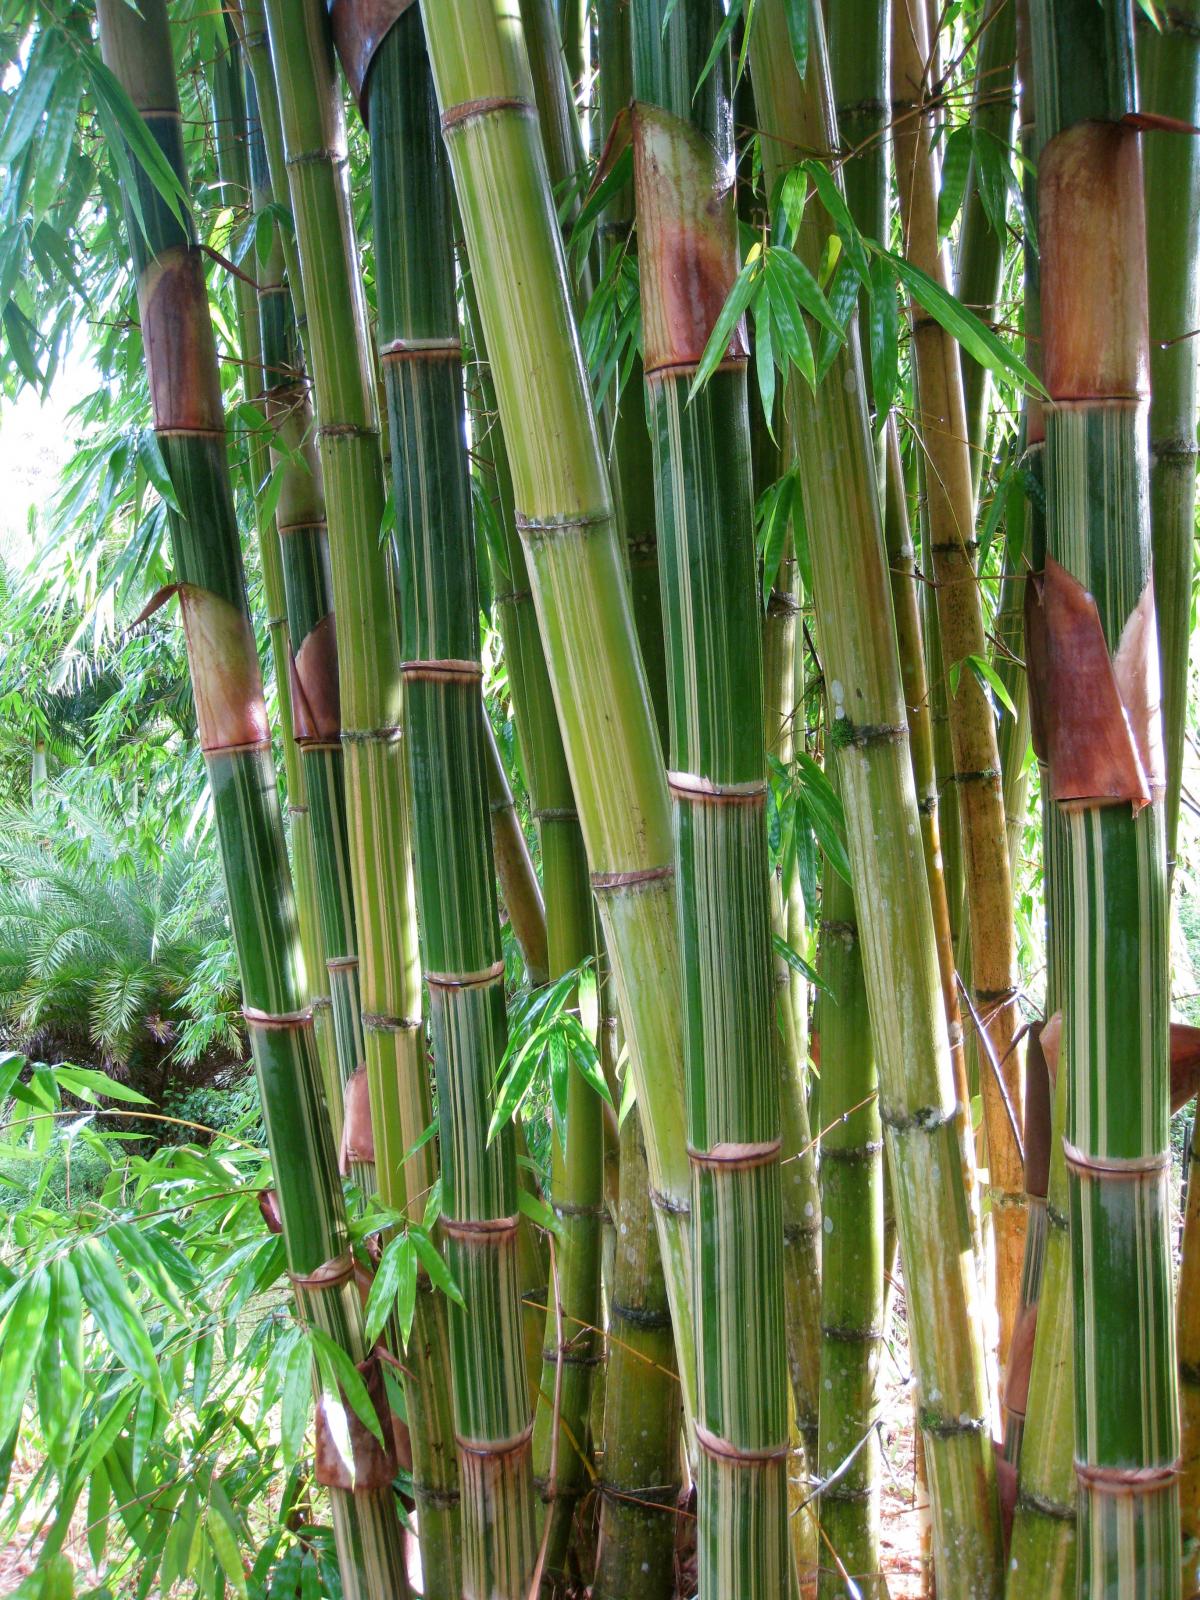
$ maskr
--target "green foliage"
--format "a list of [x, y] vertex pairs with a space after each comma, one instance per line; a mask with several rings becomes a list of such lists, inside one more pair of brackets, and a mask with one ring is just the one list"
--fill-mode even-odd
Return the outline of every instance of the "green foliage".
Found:
[[[379, 1425], [359, 1375], [332, 1342], [294, 1321], [280, 1241], [264, 1226], [258, 1196], [271, 1183], [255, 1099], [230, 1126], [156, 1148], [130, 1138], [112, 1108], [69, 1109], [66, 1100], [118, 1098], [136, 1116], [137, 1094], [103, 1074], [0, 1057], [0, 1182], [7, 1196], [0, 1242], [0, 1542], [27, 1541], [37, 1550], [37, 1570], [19, 1591], [29, 1597], [166, 1593], [175, 1585], [212, 1600], [231, 1590], [251, 1600], [298, 1595], [341, 1600], [331, 1533], [308, 1460], [314, 1373], [334, 1417], [348, 1407], [374, 1432]], [[410, 1322], [417, 1263], [446, 1294], [460, 1297], [425, 1227], [409, 1227], [386, 1246], [370, 1304]], [[95, 1177], [63, 1205], [41, 1177], [23, 1187], [9, 1175], [22, 1170], [44, 1174], [69, 1149], [76, 1167], [85, 1151]], [[378, 1206], [355, 1225], [356, 1246], [399, 1219]], [[83, 1542], [100, 1582], [76, 1590]]]
[[238, 1050], [236, 979], [216, 861], [204, 838], [180, 832], [160, 841], [108, 808], [50, 796], [44, 805], [0, 812], [0, 1021], [15, 1039], [51, 1038], [110, 1063], [137, 1082], [160, 1092], [169, 1059], [192, 1063], [210, 1049]]

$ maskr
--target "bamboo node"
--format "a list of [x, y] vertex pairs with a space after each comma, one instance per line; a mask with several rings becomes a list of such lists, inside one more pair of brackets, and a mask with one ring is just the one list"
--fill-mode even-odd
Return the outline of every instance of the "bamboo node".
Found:
[[1073, 1466], [1080, 1485], [1096, 1493], [1117, 1497], [1160, 1492], [1171, 1489], [1181, 1475], [1178, 1462], [1163, 1466], [1127, 1467], [1108, 1467], [1084, 1462], [1076, 1459]]
[[440, 121], [443, 132], [447, 133], [475, 118], [505, 111], [515, 111], [528, 118], [536, 117], [536, 107], [528, 101], [520, 97], [490, 96], [462, 102], [443, 111]]
[[516, 1454], [531, 1445], [534, 1425], [532, 1420], [520, 1432], [505, 1439], [487, 1442], [471, 1440], [460, 1434], [456, 1434], [456, 1442], [460, 1450], [468, 1455], [483, 1459], [494, 1458]]
[[597, 893], [629, 887], [673, 877], [675, 868], [671, 865], [611, 873], [591, 873], [590, 880], [592, 889]]
[[250, 1026], [269, 1030], [273, 1029], [288, 1030], [302, 1027], [312, 1024], [312, 1015], [311, 1006], [296, 1011], [275, 1013], [266, 1011], [250, 1006], [243, 1006], [242, 1013], [245, 1020]]
[[848, 718], [843, 716], [836, 719], [830, 727], [831, 741], [837, 749], [853, 746], [864, 746], [878, 742], [899, 742], [907, 738], [909, 730], [907, 724], [856, 725]]
[[937, 1438], [948, 1438], [987, 1432], [990, 1428], [989, 1418], [973, 1418], [969, 1416], [950, 1417], [921, 1405], [919, 1412], [919, 1424], [923, 1432], [927, 1432]]
[[609, 1304], [610, 1317], [647, 1331], [664, 1330], [671, 1328], [671, 1318], [669, 1310], [657, 1310], [650, 1308], [626, 1305], [613, 1299]]
[[595, 528], [605, 528], [613, 522], [613, 511], [606, 510], [597, 514], [546, 518], [531, 518], [519, 512], [515, 512], [515, 525], [520, 533], [532, 537], [550, 537], [558, 533]]
[[572, 807], [535, 807], [532, 812], [533, 817], [539, 821], [578, 821], [578, 810]]
[[423, 1025], [421, 1019], [380, 1013], [362, 1013], [361, 1023], [364, 1030], [374, 1032], [406, 1032], [419, 1031]]
[[878, 1140], [852, 1146], [829, 1146], [822, 1140], [821, 1147], [821, 1162], [831, 1160], [849, 1164], [868, 1161], [881, 1152], [883, 1148], [883, 1141]]
[[1078, 1519], [1075, 1504], [1068, 1505], [1028, 1490], [1023, 1489], [1019, 1491], [1016, 1503], [1017, 1509], [1031, 1511], [1053, 1520], [1074, 1524]]
[[311, 1291], [321, 1292], [336, 1288], [351, 1280], [354, 1276], [355, 1266], [353, 1253], [348, 1249], [321, 1264], [311, 1274], [299, 1274], [289, 1271], [287, 1275], [295, 1287]]
[[607, 1219], [609, 1215], [608, 1209], [604, 1204], [584, 1205], [563, 1201], [554, 1203], [553, 1209], [556, 1215], [560, 1217], [580, 1216]]
[[329, 423], [321, 425], [317, 428], [317, 438], [356, 438], [379, 439], [379, 428], [351, 423]]
[[346, 165], [348, 158], [345, 151], [332, 148], [319, 147], [312, 150], [295, 153], [285, 158], [285, 164], [288, 168], [326, 163], [337, 166]]
[[834, 1342], [845, 1343], [877, 1343], [884, 1338], [883, 1330], [875, 1326], [859, 1327], [821, 1323], [822, 1336]]
[[512, 1234], [519, 1228], [519, 1215], [494, 1218], [469, 1219], [451, 1219], [444, 1216], [440, 1219], [443, 1229], [453, 1237], [469, 1237], [506, 1234]]
[[658, 1511], [675, 1516], [680, 1487], [676, 1484], [629, 1487], [622, 1487], [601, 1479], [597, 1486], [601, 1497], [619, 1501], [633, 1502], [647, 1510]]
[[354, 730], [343, 728], [341, 734], [341, 744], [390, 743], [400, 742], [403, 737], [403, 727], [392, 725], [370, 729]]
[[788, 1444], [757, 1447], [742, 1447], [721, 1438], [696, 1422], [695, 1431], [697, 1442], [706, 1454], [712, 1458], [736, 1466], [752, 1467], [786, 1460], [789, 1452]]
[[894, 1110], [881, 1104], [880, 1115], [883, 1125], [894, 1133], [901, 1134], [914, 1131], [933, 1133], [956, 1123], [958, 1116], [957, 1106], [948, 1112], [939, 1107], [928, 1107], [907, 1111]]
[[327, 957], [326, 967], [330, 972], [355, 968], [360, 965], [358, 956]]
[[604, 1364], [607, 1358], [603, 1353], [575, 1351], [568, 1343], [558, 1347], [542, 1348], [542, 1359], [544, 1364], [559, 1364], [581, 1368], [595, 1368]]
[[502, 958], [487, 968], [476, 972], [461, 974], [448, 974], [429, 972], [425, 974], [426, 981], [432, 988], [447, 989], [461, 989], [487, 986], [503, 978], [504, 974], [504, 963]]
[[998, 768], [985, 768], [973, 771], [957, 771], [946, 776], [944, 782], [961, 785], [975, 783], [995, 783], [1001, 780], [1002, 775]]
[[445, 658], [443, 659], [411, 660], [401, 662], [401, 671], [405, 677], [418, 681], [436, 682], [445, 681], [475, 682], [481, 680], [483, 675], [481, 664], [467, 659]]
[[669, 1215], [690, 1215], [691, 1209], [690, 1202], [670, 1196], [657, 1189], [652, 1184], [648, 1186], [649, 1197], [652, 1205], [655, 1209]]
[[453, 1509], [461, 1503], [461, 1493], [456, 1489], [419, 1483], [414, 1480], [412, 1487], [413, 1498], [420, 1504], [424, 1504], [436, 1509]]
[[698, 1150], [689, 1143], [687, 1147], [688, 1157], [693, 1166], [705, 1170], [733, 1171], [749, 1170], [766, 1165], [778, 1160], [782, 1141], [776, 1138], [772, 1140], [742, 1143], [722, 1140], [706, 1151]]
[[462, 349], [460, 340], [449, 338], [429, 338], [425, 339], [398, 339], [380, 347], [379, 355], [384, 362], [452, 360], [461, 359]]
[[753, 805], [765, 800], [767, 786], [764, 780], [755, 780], [743, 783], [719, 784], [704, 776], [676, 771], [667, 771], [667, 779], [669, 791], [676, 797], [717, 804]]
[[1061, 1142], [1068, 1169], [1080, 1176], [1135, 1181], [1157, 1178], [1170, 1170], [1170, 1151], [1159, 1151], [1133, 1157], [1116, 1157], [1087, 1155], [1064, 1137]]
[[310, 1008], [313, 1013], [319, 1010], [327, 1010], [332, 1009], [332, 997], [325, 995], [314, 997], [310, 1003]]

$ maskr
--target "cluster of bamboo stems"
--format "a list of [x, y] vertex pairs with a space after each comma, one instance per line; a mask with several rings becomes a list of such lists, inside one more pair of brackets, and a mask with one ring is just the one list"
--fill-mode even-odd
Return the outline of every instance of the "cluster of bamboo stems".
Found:
[[[1195, 490], [1198, 146], [1200, 11], [1187, 1], [1135, 29], [1131, 0], [986, 0], [954, 34], [975, 64], [968, 118], [947, 140], [943, 18], [917, 0], [842, 0], [824, 21], [818, 1], [237, 0], [211, 84], [223, 200], [256, 220], [235, 290], [245, 394], [267, 417], [251, 445], [255, 526], [280, 712], [290, 860], [243, 567], [203, 258], [194, 227], [165, 0], [98, 0], [102, 52], [177, 178], [177, 194], [139, 165], [125, 210], [156, 429], [171, 478], [174, 567], [297, 1315], [345, 1352], [337, 1392], [319, 1382], [316, 1478], [329, 1489], [344, 1593], [405, 1596], [415, 1536], [426, 1597], [725, 1597], [887, 1596], [880, 1546], [881, 1360], [898, 1248], [936, 1592], [948, 1597], [1185, 1595], [1200, 1589], [1200, 1201], [1190, 1189], [1177, 1298], [1170, 1239], [1168, 898], [1179, 816]], [[516, 1121], [495, 1114], [509, 1040], [502, 908], [523, 954], [530, 992], [555, 985], [580, 1037], [582, 970], [599, 974], [596, 1048], [551, 1043], [549, 1220]], [[348, 1171], [410, 1243], [410, 1281], [369, 1349], [341, 1180]], [[1013, 885], [1023, 852], [1031, 729], [1041, 799], [1048, 977], [1040, 1025], [1018, 975]], [[1018, 140], [1024, 189], [1024, 371], [999, 343], [1007, 238], [994, 184]], [[481, 602], [501, 635], [531, 829], [527, 840], [481, 693]], [[580, 337], [607, 303], [638, 329], [597, 396]], [[346, 128], [348, 98], [369, 139], [371, 246], [357, 239]], [[980, 568], [987, 485], [1004, 501], [1004, 562]], [[771, 843], [822, 814], [820, 873]], [[992, 405], [990, 363], [1025, 380], [1019, 430]], [[952, 260], [944, 215], [961, 133], [972, 142]], [[787, 488], [786, 527], [756, 544], [756, 517]], [[888, 377], [904, 308], [910, 405]], [[393, 1487], [401, 1464], [414, 1513], [404, 1534]], [[693, 1492], [695, 1575], [677, 1508]], [[399, 1373], [404, 1423], [389, 1404], [381, 1362]]]

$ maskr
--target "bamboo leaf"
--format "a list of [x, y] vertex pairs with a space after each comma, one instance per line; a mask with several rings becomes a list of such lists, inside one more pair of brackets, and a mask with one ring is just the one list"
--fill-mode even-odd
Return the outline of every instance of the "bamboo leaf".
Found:
[[969, 667], [985, 692], [990, 689], [997, 699], [1014, 718], [1017, 714], [1015, 706], [1009, 693], [996, 670], [985, 658], [972, 654], [966, 658]]
[[403, 1344], [407, 1349], [415, 1314], [418, 1279], [418, 1264], [415, 1248], [409, 1247], [400, 1257], [396, 1297], [396, 1316]]
[[940, 241], [948, 235], [963, 203], [971, 161], [973, 142], [973, 129], [968, 123], [954, 129], [946, 140], [943, 149], [941, 184], [938, 200], [937, 232]]
[[851, 871], [846, 842], [845, 816], [841, 801], [821, 767], [806, 753], [798, 750], [794, 758], [800, 796], [819, 844], [834, 868], [846, 883], [851, 883]]
[[864, 241], [835, 179], [823, 162], [813, 159], [803, 163], [804, 170], [808, 173], [823, 205], [833, 224], [848, 258], [864, 288], [870, 289], [868, 257]]
[[1040, 382], [1019, 357], [972, 313], [924, 272], [900, 256], [888, 251], [881, 251], [881, 256], [891, 264], [898, 278], [915, 301], [959, 342], [967, 353], [982, 366], [1013, 379], [1024, 388], [1043, 395], [1045, 391]]
[[747, 261], [740, 270], [711, 333], [689, 390], [688, 398], [689, 402], [712, 374], [724, 358], [730, 339], [740, 319], [751, 304], [761, 287], [761, 256], [755, 256]]
[[786, 284], [798, 303], [820, 324], [839, 340], [844, 338], [844, 328], [813, 275], [793, 252], [776, 247], [767, 251], [767, 271]]
[[774, 437], [773, 417], [776, 383], [776, 371], [771, 329], [770, 307], [760, 302], [755, 315], [755, 340], [754, 347], [756, 375], [760, 393], [760, 398], [769, 433]]
[[50, 28], [39, 33], [9, 106], [9, 110], [0, 139], [0, 164], [11, 167], [29, 144], [38, 128], [55, 86], [66, 45], [64, 36], [56, 29]]
[[784, 358], [785, 369], [791, 364], [801, 372], [811, 387], [816, 385], [816, 366], [808, 331], [791, 298], [790, 287], [772, 259], [768, 259], [764, 274], [765, 283], [775, 329]]
[[502, 1086], [489, 1125], [487, 1138], [489, 1145], [519, 1108], [530, 1088], [544, 1053], [540, 1035], [534, 1033], [518, 1050]]
[[[190, 200], [186, 189], [122, 85], [99, 57], [88, 50], [80, 58], [91, 81], [91, 87], [103, 120], [110, 120], [153, 186], [181, 226], [187, 227], [191, 215]], [[130, 192], [130, 202], [136, 206], [134, 194]]]
[[519, 1210], [538, 1226], [561, 1237], [563, 1232], [561, 1222], [552, 1209], [539, 1197], [522, 1188], [518, 1194]]
[[571, 1047], [571, 1058], [583, 1078], [605, 1103], [614, 1109], [609, 1088], [599, 1064], [598, 1055], [593, 1044], [577, 1021], [572, 1017], [573, 1026], [568, 1031], [568, 1041]]
[[809, 49], [809, 0], [783, 0], [783, 7], [793, 59], [799, 76], [802, 80], [806, 77]]
[[285, 1465], [292, 1466], [299, 1458], [303, 1449], [312, 1395], [312, 1353], [306, 1338], [301, 1338], [291, 1347], [285, 1367], [281, 1395], [281, 1420], [280, 1425], [281, 1449]]
[[231, 1587], [243, 1600], [247, 1600], [248, 1589], [237, 1540], [225, 1518], [210, 1507], [204, 1519], [206, 1531], [219, 1565]]
[[51, 1296], [51, 1280], [47, 1269], [39, 1266], [26, 1279], [7, 1316], [0, 1345], [0, 1439], [6, 1439], [16, 1427], [32, 1381], [38, 1354], [45, 1331]]
[[384, 1249], [374, 1275], [365, 1308], [365, 1339], [368, 1346], [373, 1346], [391, 1314], [400, 1280], [403, 1256], [413, 1251], [407, 1234], [398, 1234], [390, 1240]]
[[885, 263], [876, 258], [871, 261], [871, 288], [869, 300], [869, 331], [872, 384], [872, 395], [878, 425], [892, 408], [899, 387], [898, 356], [899, 335], [898, 308], [895, 279]]
[[71, 1256], [79, 1275], [84, 1298], [116, 1355], [150, 1390], [167, 1403], [151, 1342], [143, 1317], [134, 1302], [114, 1260], [96, 1239], [87, 1238], [77, 1244]]
[[60, 1064], [52, 1069], [54, 1077], [58, 1084], [80, 1099], [92, 1104], [98, 1104], [101, 1096], [127, 1103], [149, 1105], [153, 1103], [149, 1098], [123, 1083], [98, 1070], [64, 1064]]
[[311, 1327], [308, 1331], [322, 1381], [322, 1387], [328, 1403], [341, 1404], [343, 1397], [359, 1420], [382, 1446], [384, 1442], [380, 1421], [364, 1379], [347, 1353], [317, 1327]]
[[[183, 1299], [163, 1258], [161, 1251], [163, 1241], [159, 1240], [152, 1229], [144, 1229], [121, 1222], [114, 1222], [109, 1229], [109, 1236], [117, 1246], [123, 1259], [161, 1299], [182, 1315], [189, 1316], [189, 1307]], [[190, 1272], [190, 1266], [185, 1257], [176, 1252], [185, 1269]], [[172, 1259], [172, 1267], [178, 1272], [178, 1262]]]
[[776, 934], [773, 938], [773, 946], [775, 951], [787, 964], [791, 968], [819, 990], [827, 994], [831, 992], [812, 965], [799, 955], [789, 943], [781, 936]]
[[442, 1255], [423, 1228], [411, 1228], [410, 1234], [416, 1253], [429, 1276], [431, 1283], [461, 1307], [465, 1307], [465, 1301]]
[[561, 1033], [556, 1030], [549, 1037], [548, 1050], [551, 1104], [558, 1137], [565, 1151], [567, 1143], [567, 1112], [569, 1056]]
[[714, 41], [693, 92], [693, 101], [710, 74], [716, 62], [726, 47], [734, 29], [741, 20], [745, 0], [729, 0], [728, 9], [716, 33]]

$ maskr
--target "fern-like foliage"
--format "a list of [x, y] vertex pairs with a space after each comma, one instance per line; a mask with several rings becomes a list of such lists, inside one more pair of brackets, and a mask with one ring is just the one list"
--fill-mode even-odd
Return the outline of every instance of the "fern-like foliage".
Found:
[[0, 808], [0, 1023], [18, 1042], [49, 1034], [135, 1075], [164, 1066], [169, 1059], [186, 1064], [217, 1048], [237, 1048], [236, 977], [219, 874], [210, 842], [185, 833], [152, 842], [107, 806], [58, 792], [37, 808]]

